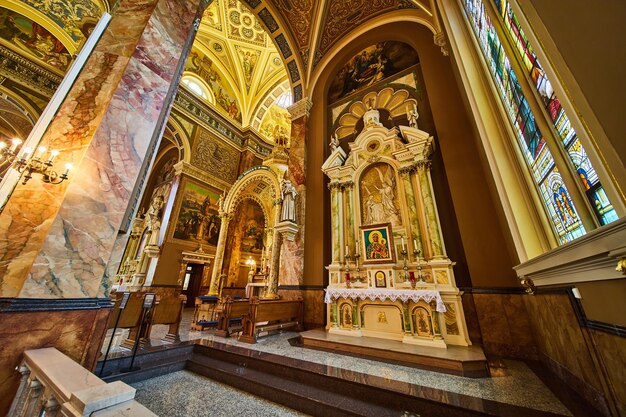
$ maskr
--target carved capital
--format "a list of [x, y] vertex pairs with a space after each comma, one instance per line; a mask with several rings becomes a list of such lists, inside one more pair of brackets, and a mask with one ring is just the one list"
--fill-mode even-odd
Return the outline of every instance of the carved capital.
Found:
[[422, 169], [429, 170], [431, 167], [431, 161], [426, 159], [418, 161], [417, 161], [415, 165], [418, 169]]
[[434, 43], [438, 46], [440, 47], [441, 51], [444, 56], [448, 56], [449, 54], [448, 46], [446, 37], [444, 32], [438, 32], [438, 33], [434, 35]]
[[400, 168], [398, 171], [399, 172], [401, 176], [408, 176], [413, 173], [417, 171], [417, 165], [415, 164], [410, 164], [412, 165], [405, 166]]
[[310, 114], [310, 110], [312, 106], [312, 101], [305, 97], [299, 101], [295, 103], [287, 109], [291, 116], [291, 121], [296, 120], [304, 116], [308, 117]]
[[340, 188], [348, 191], [352, 189], [354, 185], [354, 182], [352, 181], [347, 181], [339, 184], [338, 185]]
[[338, 182], [334, 181], [335, 182], [331, 182], [327, 185], [329, 190], [333, 191], [334, 190], [340, 190], [342, 186], [342, 184]]

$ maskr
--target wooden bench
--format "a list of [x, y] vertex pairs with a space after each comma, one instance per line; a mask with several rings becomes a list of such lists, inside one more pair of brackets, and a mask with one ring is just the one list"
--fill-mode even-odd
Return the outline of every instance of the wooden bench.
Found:
[[250, 299], [250, 310], [248, 314], [244, 315], [242, 323], [243, 325], [243, 331], [238, 340], [247, 343], [256, 343], [258, 333], [263, 331], [280, 330], [291, 327], [295, 327], [296, 332], [302, 330], [303, 316], [303, 300], [267, 300], [261, 301], [257, 298]]
[[157, 303], [149, 322], [150, 330], [153, 325], [160, 324], [169, 325], [168, 332], [163, 340], [173, 343], [181, 342], [179, 333], [180, 325], [185, 304], [187, 299], [186, 295], [180, 295], [176, 298], [172, 297], [164, 298], [157, 298]]
[[191, 328], [195, 330], [203, 331], [207, 328], [216, 326], [217, 322], [215, 319], [215, 311], [219, 301], [221, 300], [216, 296], [198, 296], [195, 300], [195, 308]]
[[250, 301], [247, 299], [234, 299], [230, 297], [226, 297], [223, 308], [218, 317], [217, 329], [215, 333], [216, 336], [225, 337], [230, 336], [231, 325], [241, 323], [243, 315], [249, 313], [250, 307]]
[[[124, 310], [120, 310], [119, 306], [124, 293], [115, 293], [116, 300], [112, 312], [109, 317], [107, 328], [112, 330], [119, 315], [121, 315], [117, 324], [117, 329], [130, 329], [127, 339], [121, 343], [121, 347], [132, 349], [137, 338], [139, 338], [141, 343], [147, 342], [147, 335], [145, 325], [141, 335], [138, 334], [141, 317], [142, 317], [143, 293], [132, 293], [128, 301]], [[112, 337], [116, 337], [112, 333]]]

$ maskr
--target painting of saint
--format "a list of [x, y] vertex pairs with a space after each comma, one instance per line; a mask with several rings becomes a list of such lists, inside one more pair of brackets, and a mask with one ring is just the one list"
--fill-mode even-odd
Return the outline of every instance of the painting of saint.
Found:
[[405, 69], [418, 63], [419, 59], [415, 50], [405, 43], [392, 41], [378, 43], [363, 50], [357, 54], [343, 67], [338, 72], [330, 88], [328, 102], [332, 103], [358, 90], [375, 84]]
[[[392, 246], [390, 228], [390, 223], [385, 224], [375, 225], [364, 227], [362, 227], [362, 232], [363, 252], [365, 256], [364, 263], [377, 263], [394, 262], [394, 254], [391, 250]], [[375, 278], [378, 279], [377, 275]]]
[[179, 212], [173, 237], [177, 239], [199, 242], [215, 246], [217, 245], [218, 236], [221, 223], [218, 214], [217, 203], [220, 197], [219, 193], [204, 188], [192, 182], [187, 182], [184, 188]]

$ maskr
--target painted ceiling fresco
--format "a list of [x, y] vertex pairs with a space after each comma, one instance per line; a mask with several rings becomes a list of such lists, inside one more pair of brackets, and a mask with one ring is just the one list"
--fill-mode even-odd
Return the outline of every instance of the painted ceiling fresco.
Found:
[[388, 41], [373, 45], [361, 51], [348, 61], [338, 72], [329, 90], [328, 97], [328, 102], [333, 103], [342, 98], [361, 89], [374, 85], [397, 73], [418, 63], [419, 59], [415, 50], [404, 42]]
[[72, 58], [65, 46], [44, 27], [28, 18], [11, 10], [0, 8], [0, 43], [10, 48], [25, 57], [36, 61], [43, 65], [53, 69], [62, 74], [67, 70]]
[[[204, 13], [202, 21], [187, 68], [200, 76], [211, 87], [217, 109], [244, 128], [251, 125], [260, 108], [276, 87], [287, 80], [287, 71], [273, 42], [255, 16], [244, 4], [237, 0], [214, 0]], [[259, 133], [260, 123], [252, 127]], [[273, 137], [262, 134], [270, 142]]]

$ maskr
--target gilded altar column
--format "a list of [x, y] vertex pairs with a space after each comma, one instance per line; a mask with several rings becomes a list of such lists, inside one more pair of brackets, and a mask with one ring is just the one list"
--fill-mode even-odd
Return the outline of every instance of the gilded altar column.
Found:
[[423, 204], [426, 226], [430, 243], [430, 255], [434, 258], [441, 258], [446, 256], [443, 241], [436, 204], [434, 196], [430, 174], [431, 161], [425, 160], [418, 163], [417, 175]]
[[332, 264], [341, 264], [342, 244], [343, 240], [341, 231], [343, 230], [343, 215], [342, 202], [341, 187], [339, 183], [335, 182], [328, 183], [331, 195], [331, 221], [332, 255]]
[[229, 222], [233, 215], [229, 213], [220, 213], [221, 223], [218, 239], [218, 244], [216, 250], [214, 267], [213, 268], [208, 295], [212, 295], [216, 296], [219, 295], [220, 278], [224, 256], [227, 234]]
[[[401, 168], [399, 171], [402, 179], [409, 213], [410, 228], [412, 239], [409, 239], [409, 243], [415, 246], [413, 250], [419, 250], [422, 258], [424, 256], [422, 238], [420, 230], [418, 211], [414, 187], [413, 188], [412, 178], [415, 174], [416, 170], [415, 164], [410, 166]], [[415, 241], [416, 246], [414, 244]]]
[[350, 254], [353, 255], [357, 252], [355, 232], [355, 225], [354, 194], [354, 183], [351, 181], [341, 184], [344, 191], [344, 195], [345, 207], [343, 211], [344, 219], [344, 226], [345, 224], [343, 235], [344, 235], [345, 243], [341, 246], [347, 245], [350, 250]]

